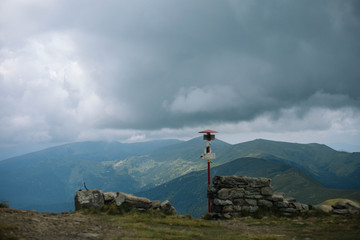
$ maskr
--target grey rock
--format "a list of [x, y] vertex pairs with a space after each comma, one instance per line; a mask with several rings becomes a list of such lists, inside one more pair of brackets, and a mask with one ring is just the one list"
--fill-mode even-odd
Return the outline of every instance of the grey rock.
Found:
[[332, 212], [333, 210], [332, 206], [326, 205], [315, 205], [314, 208], [322, 211], [328, 213]]
[[288, 208], [289, 207], [289, 203], [286, 201], [282, 201], [284, 202], [275, 202], [275, 206], [279, 207], [280, 208]]
[[336, 214], [343, 215], [349, 214], [349, 210], [347, 209], [333, 209], [332, 213]]
[[258, 211], [259, 207], [257, 206], [244, 206], [243, 205], [242, 210], [252, 213], [253, 213], [257, 211]]
[[310, 208], [310, 206], [306, 204], [301, 204], [302, 209], [300, 210], [304, 211], [308, 211]]
[[210, 185], [209, 184], [207, 191], [207, 197], [212, 199], [216, 197], [217, 190], [214, 186]]
[[117, 195], [115, 192], [108, 192], [104, 193], [104, 201], [106, 202], [110, 202], [114, 201]]
[[359, 204], [358, 204], [353, 201], [347, 199], [347, 200], [337, 202], [331, 206], [335, 209], [350, 209], [348, 208], [360, 209], [360, 208]]
[[151, 204], [151, 209], [160, 209], [161, 205], [161, 201], [155, 200], [156, 201], [152, 201]]
[[216, 205], [224, 206], [226, 205], [230, 205], [234, 204], [231, 202], [233, 201], [227, 200], [216, 199], [218, 198], [214, 199], [213, 204]]
[[353, 201], [346, 199], [347, 200], [339, 201], [332, 205], [333, 211], [331, 211], [335, 214], [343, 214], [341, 215], [350, 214], [359, 214], [360, 212], [360, 208], [359, 204], [358, 204]]
[[224, 200], [229, 199], [231, 199], [240, 198], [244, 196], [244, 189], [242, 188], [221, 188], [217, 193], [217, 198]]
[[262, 195], [271, 196], [273, 193], [273, 189], [270, 187], [265, 187], [261, 188], [261, 193]]
[[284, 199], [283, 195], [278, 193], [275, 193], [271, 196], [266, 197], [266, 199], [272, 201], [276, 202], [280, 202], [284, 201]]
[[138, 208], [149, 209], [151, 206], [151, 202], [149, 199], [141, 197], [133, 196], [135, 195], [120, 192], [119, 191], [115, 200], [118, 207], [119, 206], [120, 206], [125, 202], [134, 207], [134, 208]]
[[302, 210], [302, 204], [300, 203], [295, 202], [293, 203], [292, 203], [295, 209], [300, 210]]
[[96, 189], [93, 189], [89, 190], [78, 190], [75, 196], [75, 210], [78, 210], [84, 208], [101, 208], [104, 204], [104, 199], [103, 192], [100, 190]]
[[285, 198], [286, 201], [290, 203], [292, 203], [296, 202], [296, 199], [292, 197], [287, 197], [289, 198]]
[[213, 179], [213, 183], [215, 187], [215, 188], [219, 189], [225, 187], [229, 188], [234, 187], [243, 187], [247, 186], [256, 187], [263, 187], [270, 186], [270, 184], [271, 180], [267, 178], [256, 178], [244, 176], [215, 176]]
[[253, 206], [257, 206], [257, 201], [253, 199], [245, 199], [245, 201], [248, 205]]
[[259, 194], [255, 195], [247, 195], [243, 196], [246, 198], [253, 199], [262, 199], [265, 197], [262, 195]]
[[269, 208], [273, 207], [273, 203], [271, 201], [263, 199], [259, 199], [261, 200], [258, 200], [258, 205], [260, 206], [264, 206]]
[[224, 206], [222, 212], [224, 213], [233, 212], [234, 210], [234, 206], [232, 205], [226, 205], [228, 206]]
[[246, 205], [246, 201], [243, 199], [234, 199], [233, 201], [234, 205], [239, 206], [241, 206]]
[[168, 200], [166, 200], [160, 204], [160, 210], [166, 214], [171, 215], [175, 215], [177, 214], [176, 209], [172, 206]]

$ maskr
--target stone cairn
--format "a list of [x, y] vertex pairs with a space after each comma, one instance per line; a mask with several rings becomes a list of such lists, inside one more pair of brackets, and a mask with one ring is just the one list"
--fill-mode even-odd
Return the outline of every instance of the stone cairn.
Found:
[[177, 214], [175, 209], [168, 200], [161, 202], [157, 200], [153, 201], [143, 197], [138, 197], [131, 194], [120, 192], [104, 192], [100, 190], [96, 189], [91, 189], [89, 190], [80, 190], [76, 192], [75, 199], [75, 210], [79, 210], [83, 208], [95, 208], [97, 209], [102, 207], [105, 205], [115, 204], [119, 207], [125, 203], [129, 206], [134, 208], [140, 211], [145, 210], [151, 209], [160, 211], [168, 215], [173, 215]]
[[213, 185], [210, 185], [207, 192], [208, 197], [211, 199], [211, 217], [216, 218], [224, 218], [228, 219], [232, 217], [240, 217], [247, 213], [255, 213], [261, 209], [272, 209], [280, 212], [282, 215], [289, 216], [300, 212], [309, 210], [311, 206], [296, 202], [295, 198], [284, 198], [282, 194], [274, 194], [273, 189], [270, 184], [272, 179], [266, 178], [259, 178], [243, 176], [215, 176], [213, 179]]

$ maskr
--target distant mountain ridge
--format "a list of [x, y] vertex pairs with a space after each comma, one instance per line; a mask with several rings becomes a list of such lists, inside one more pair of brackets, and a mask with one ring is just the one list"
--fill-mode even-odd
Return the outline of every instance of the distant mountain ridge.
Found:
[[244, 157], [277, 158], [281, 161], [303, 170], [323, 184], [328, 187], [346, 189], [360, 189], [360, 153], [356, 152], [354, 153], [338, 152], [325, 145], [315, 143], [309, 144], [300, 144], [257, 139], [258, 140], [233, 145], [223, 157], [225, 159], [235, 159], [235, 157]]
[[[67, 144], [20, 156], [0, 161], [0, 200], [8, 200], [13, 207], [46, 211], [69, 211], [64, 206], [73, 206], [73, 194], [86, 183], [89, 188], [97, 188], [107, 191], [121, 191], [131, 193], [147, 190], [186, 175], [206, 169], [207, 163], [200, 157], [204, 149], [204, 142], [200, 136], [188, 141], [168, 140], [126, 144], [115, 142], [84, 142]], [[301, 144], [278, 142], [266, 140], [258, 140], [232, 145], [217, 139], [212, 144], [212, 149], [218, 157], [213, 162], [218, 166], [229, 163], [240, 158], [249, 158], [275, 161], [295, 169], [299, 169], [319, 181], [325, 186], [346, 189], [359, 189], [360, 153], [348, 153], [338, 152], [321, 144]], [[44, 198], [48, 204], [48, 208], [44, 207]], [[285, 170], [277, 174], [287, 174]], [[247, 171], [238, 173], [247, 175]], [[320, 184], [314, 180], [313, 185]]]
[[[275, 191], [280, 193], [284, 193], [286, 197], [294, 197], [300, 202], [308, 204], [317, 204], [327, 199], [336, 198], [339, 196], [352, 199], [360, 199], [360, 190], [355, 191], [334, 189], [330, 189], [325, 187], [313, 178], [298, 169], [274, 159], [265, 159], [246, 157], [237, 159], [219, 166], [216, 166], [211, 169], [211, 176], [227, 176], [232, 175], [256, 177], [266, 177], [272, 179], [272, 185]], [[207, 170], [203, 170], [190, 173], [168, 182], [155, 188], [145, 191], [136, 193], [136, 195], [154, 199], [162, 200], [167, 199], [173, 204], [180, 214], [185, 214], [189, 213], [196, 217], [199, 217], [207, 212], [207, 200], [206, 196], [207, 186]]]

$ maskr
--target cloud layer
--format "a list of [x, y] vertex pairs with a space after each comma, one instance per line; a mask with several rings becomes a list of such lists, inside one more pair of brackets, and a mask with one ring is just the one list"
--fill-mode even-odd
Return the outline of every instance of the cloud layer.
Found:
[[[43, 0], [20, 1], [2, 0], [0, 7], [0, 146], [36, 142], [61, 142], [100, 139], [130, 141], [177, 136], [192, 137], [191, 131], [210, 126], [223, 131], [230, 141], [244, 140], [230, 133], [244, 131], [251, 137], [282, 135], [281, 140], [294, 133], [293, 141], [312, 141], [300, 136], [307, 132], [339, 137], [338, 141], [349, 143], [360, 142], [360, 80], [360, 5], [358, 1], [327, 0], [319, 1], [208, 1], [171, 1], [165, 0], [103, 1], [99, 2]], [[324, 137], [318, 141], [326, 142]]]

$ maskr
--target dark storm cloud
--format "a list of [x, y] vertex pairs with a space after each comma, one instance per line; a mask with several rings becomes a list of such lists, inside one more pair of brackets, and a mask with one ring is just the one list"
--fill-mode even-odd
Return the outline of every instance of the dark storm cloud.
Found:
[[[275, 112], [281, 109], [296, 106], [307, 108], [315, 106], [328, 107], [359, 106], [359, 63], [360, 53], [358, 4], [350, 1], [286, 1], [244, 1], [240, 2], [232, 1], [223, 2], [207, 1], [157, 1], [150, 3], [119, 4], [112, 12], [102, 11], [87, 24], [80, 22], [80, 26], [86, 25], [87, 37], [94, 35], [96, 44], [89, 45], [95, 52], [104, 51], [108, 60], [109, 74], [102, 82], [105, 95], [113, 96], [115, 102], [126, 102], [137, 117], [134, 121], [123, 123], [115, 118], [101, 123], [105, 126], [143, 128], [179, 127], [206, 121], [212, 122], [250, 120], [266, 111]], [[208, 104], [198, 104], [204, 100], [191, 96], [194, 89], [205, 94], [204, 99], [209, 98]], [[216, 91], [217, 87], [231, 89], [230, 98], [227, 91]], [[104, 39], [108, 46], [100, 46]], [[342, 102], [336, 102], [340, 96]], [[84, 19], [89, 20], [87, 14]], [[93, 48], [99, 46], [98, 51]], [[88, 53], [92, 51], [84, 49]]]
[[[360, 105], [360, 37], [359, 1], [231, 1], [211, 1], [207, 0], [187, 1], [158, 0], [154, 1], [45, 1], [35, 0], [30, 2], [3, 1], [0, 5], [0, 48], [0, 82], [2, 86], [1, 125], [9, 124], [18, 130], [30, 129], [29, 138], [44, 141], [51, 139], [71, 139], [93, 129], [144, 129], [179, 128], [210, 124], [237, 123], [241, 121], [250, 121], [265, 115], [275, 119], [282, 119], [288, 116], [283, 114], [288, 110], [301, 118], [317, 107], [337, 111], [347, 107], [358, 113]], [[14, 133], [9, 128], [3, 128], [7, 139]], [[47, 104], [40, 103], [48, 98]]]

